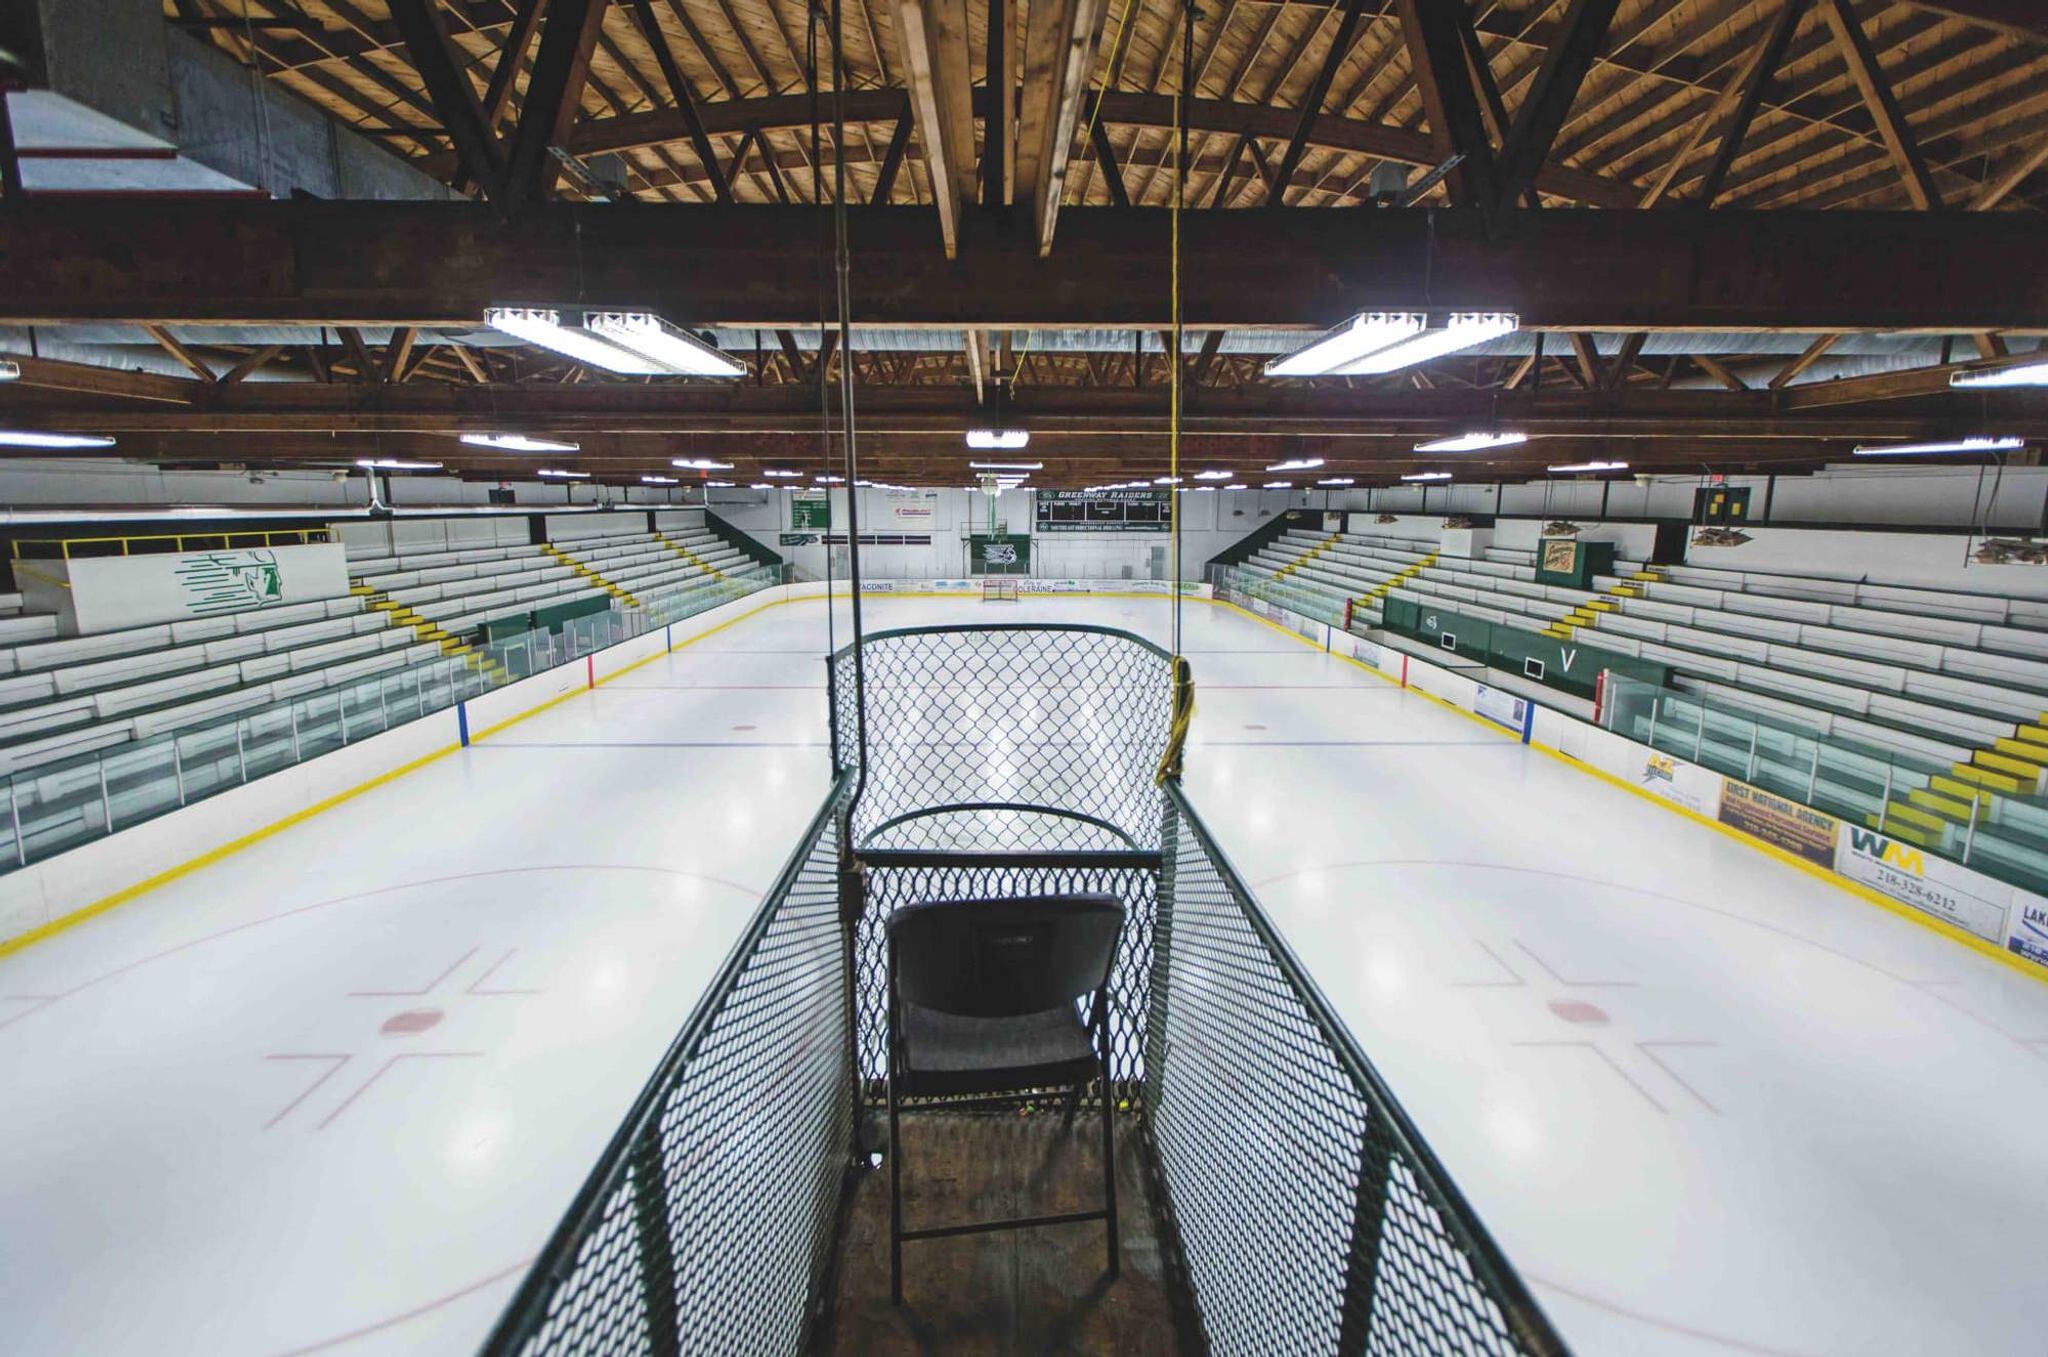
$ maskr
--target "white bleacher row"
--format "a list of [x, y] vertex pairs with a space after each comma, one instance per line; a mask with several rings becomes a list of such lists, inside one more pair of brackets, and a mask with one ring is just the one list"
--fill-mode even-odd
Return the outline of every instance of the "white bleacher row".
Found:
[[[742, 553], [707, 531], [665, 534], [666, 540], [648, 533], [602, 537], [558, 544], [559, 549], [644, 603], [646, 596], [698, 579], [744, 570], [752, 562]], [[670, 543], [688, 550], [697, 560], [693, 561], [680, 554]]]
[[[1689, 677], [1688, 687], [1710, 686], [1725, 699], [1772, 695], [1771, 710], [1809, 726], [1877, 724], [1860, 734], [1922, 757], [1948, 757], [1964, 746], [2010, 736], [2048, 707], [2048, 663], [1956, 645], [1900, 640], [1893, 633], [1856, 628], [1900, 626], [1906, 619], [1874, 609], [1795, 601], [1811, 622], [1605, 595], [1617, 608], [1578, 633], [1587, 643], [1671, 665]], [[1536, 584], [1532, 565], [1445, 558], [1404, 580], [1393, 592], [1426, 605], [1440, 605], [1503, 624], [1539, 630], [1600, 593]], [[1254, 568], [1272, 568], [1273, 559], [1299, 562], [1278, 585], [1322, 598], [1326, 615], [1341, 623], [1342, 599], [1366, 593], [1427, 554], [1413, 543], [1348, 536], [1312, 559], [1297, 559], [1320, 540], [1312, 534], [1290, 534], [1253, 560]], [[1920, 616], [1911, 625], [1933, 625], [1955, 639], [2008, 629]], [[1354, 625], [1376, 625], [1377, 608], [1354, 610]], [[1775, 609], [1787, 601], [1745, 597], [1737, 602]], [[1819, 626], [1823, 619], [1848, 626]]]
[[361, 684], [346, 686], [308, 702], [280, 705], [182, 732], [173, 740], [158, 740], [64, 765], [26, 770], [11, 780], [10, 822], [17, 817], [30, 858], [39, 857], [87, 839], [118, 828], [381, 731], [474, 694], [488, 683], [459, 656], [441, 656], [384, 678], [379, 692]]
[[2048, 628], [2048, 601], [1886, 584], [1817, 575], [1746, 571], [1688, 564], [1665, 567], [1665, 573], [1672, 582], [1723, 592], [1753, 593], [1787, 599], [1797, 599], [1923, 616], [1942, 617], [2034, 629]]

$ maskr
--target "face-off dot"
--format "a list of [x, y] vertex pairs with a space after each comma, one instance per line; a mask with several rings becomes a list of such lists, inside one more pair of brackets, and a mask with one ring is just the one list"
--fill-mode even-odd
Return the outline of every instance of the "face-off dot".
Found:
[[427, 1030], [439, 1024], [445, 1015], [441, 1009], [423, 1008], [400, 1012], [385, 1021], [380, 1028], [382, 1034], [388, 1036], [400, 1036], [416, 1034]]

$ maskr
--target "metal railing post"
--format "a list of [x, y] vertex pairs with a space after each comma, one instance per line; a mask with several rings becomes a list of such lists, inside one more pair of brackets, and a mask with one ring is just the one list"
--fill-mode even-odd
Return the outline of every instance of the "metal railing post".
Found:
[[1661, 703], [1661, 693], [1653, 696], [1648, 736], [1646, 742], [1651, 749], [1655, 750], [1655, 740], [1659, 711]]
[[337, 710], [340, 729], [341, 742], [345, 747], [349, 742], [349, 732], [346, 708], [347, 694], [343, 693], [337, 697]]
[[387, 694], [387, 686], [384, 680], [379, 679], [380, 716], [383, 730], [389, 730], [391, 725], [388, 709]]
[[104, 758], [98, 761], [96, 766], [100, 793], [102, 798], [103, 818], [106, 833], [111, 834], [115, 828], [111, 810], [111, 800], [106, 777], [106, 764]]
[[14, 778], [10, 776], [8, 782], [10, 817], [18, 866], [25, 866], [27, 862], [25, 843], [22, 832], [18, 801], [18, 789]]
[[174, 780], [176, 787], [179, 805], [183, 806], [187, 804], [187, 794], [182, 769], [182, 757], [177, 739], [174, 735], [171, 744]]
[[244, 742], [243, 723], [238, 719], [235, 724], [235, 730], [239, 775], [239, 779], [244, 785], [247, 781], [247, 772]]
[[1966, 836], [1961, 856], [1962, 861], [1966, 866], [1970, 860], [1983, 797], [1982, 793], [1972, 792], [1971, 812], [1966, 831]]
[[295, 702], [288, 705], [293, 762], [296, 764], [303, 761], [302, 757], [297, 707]]
[[1809, 806], [1814, 804], [1817, 787], [1817, 781], [1821, 747], [1820, 742], [1816, 737], [1814, 744], [1813, 755], [1805, 801]]
[[1696, 738], [1692, 761], [1696, 764], [1700, 764], [1704, 738], [1705, 722], [1708, 709], [1706, 703], [1703, 699], [1699, 704], [1696, 714]]
[[1745, 780], [1753, 784], [1756, 780], [1757, 755], [1759, 732], [1759, 725], [1753, 721], [1748, 760], [1746, 765]]
[[1882, 833], [1888, 830], [1888, 817], [1895, 772], [1895, 766], [1887, 764], [1886, 776], [1880, 813], [1880, 822], [1878, 827]]

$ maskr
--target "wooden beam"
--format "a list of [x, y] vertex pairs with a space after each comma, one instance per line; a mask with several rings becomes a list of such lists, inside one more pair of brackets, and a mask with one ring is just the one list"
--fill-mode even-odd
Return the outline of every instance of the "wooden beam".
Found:
[[458, 67], [435, 0], [390, 0], [391, 15], [404, 37], [407, 56], [425, 86], [437, 116], [455, 146], [466, 178], [481, 187], [487, 198], [497, 200], [504, 192], [505, 154], [470, 81]]
[[221, 376], [219, 383], [223, 386], [232, 385], [241, 381], [283, 352], [285, 346], [275, 344], [260, 347], [252, 351]]
[[1706, 373], [1724, 386], [1727, 390], [1737, 392], [1746, 391], [1750, 389], [1739, 377], [1716, 359], [1705, 355], [1695, 355], [1692, 360]]
[[1608, 371], [1603, 384], [1606, 390], [1614, 390], [1625, 384], [1628, 374], [1635, 364], [1647, 337], [1646, 332], [1634, 331], [1625, 336], [1620, 350]]
[[1267, 202], [1268, 207], [1284, 206], [1283, 192], [1299, 167], [1328, 91], [1354, 40], [1364, 11], [1365, 0], [1344, 0], [1344, 6], [1337, 30], [1313, 81], [1300, 100], [1297, 124], [1288, 142], [1276, 171], [1276, 189]]
[[1971, 336], [1973, 344], [1980, 358], [1985, 359], [2002, 358], [2008, 356], [2008, 350], [2001, 336], [1988, 332], [1979, 332]]
[[2048, 164], [2048, 136], [2043, 136], [2030, 152], [2024, 153], [1997, 173], [1971, 204], [1972, 210], [1985, 211], [1997, 206], [2031, 176]]
[[1915, 208], [1940, 211], [1943, 201], [1913, 132], [1897, 102], [1892, 87], [1882, 71], [1859, 18], [1847, 0], [1820, 0], [1822, 14], [1831, 30], [1844, 63], [1884, 141]]
[[1834, 334], [1825, 334], [1818, 337], [1801, 353], [1769, 380], [1768, 389], [1777, 391], [1792, 383], [1838, 343], [1842, 336]]
[[1490, 206], [1501, 201], [1493, 152], [1488, 142], [1472, 80], [1466, 75], [1465, 58], [1452, 5], [1441, 0], [1394, 0], [1413, 70], [1439, 162], [1455, 154], [1465, 157], [1449, 178], [1454, 205]]
[[965, 0], [893, 0], [896, 29], [929, 182], [938, 211], [940, 235], [948, 259], [958, 251], [959, 222], [973, 168], [973, 120], [967, 61]]
[[725, 204], [733, 201], [729, 174], [721, 165], [698, 111], [694, 95], [676, 62], [665, 35], [660, 28], [649, 0], [628, 0], [645, 41], [653, 52], [672, 101], [683, 120], [687, 136], [698, 159], [710, 171], [715, 200]]
[[538, 51], [507, 156], [502, 202], [509, 213], [550, 195], [559, 169], [550, 148], [565, 144], [576, 117], [593, 50], [609, 0], [551, 0], [541, 32]]
[[545, 0], [520, 0], [512, 25], [508, 29], [484, 96], [482, 107], [486, 127], [495, 134], [507, 111], [513, 91], [515, 77], [525, 64], [526, 55], [539, 24]]
[[1066, 190], [1070, 151], [1074, 142], [1108, 0], [1033, 0], [1028, 9], [1022, 55], [1022, 101], [1018, 119], [1014, 184], [1017, 203], [1030, 205], [1039, 253], [1049, 253]]
[[1599, 389], [1602, 385], [1600, 373], [1600, 359], [1591, 336], [1585, 332], [1573, 331], [1568, 336], [1577, 364], [1577, 375], [1586, 389]]
[[1225, 334], [1223, 330], [1211, 330], [1205, 334], [1198, 354], [1194, 362], [1191, 375], [1191, 384], [1197, 386], [1204, 384], [1214, 362]]
[[384, 360], [379, 376], [379, 381], [387, 384], [402, 380], [407, 362], [413, 350], [417, 337], [417, 331], [414, 327], [404, 326], [395, 331], [386, 347]]
[[1714, 157], [1706, 174], [1698, 202], [1707, 208], [1712, 205], [1749, 129], [1769, 82], [1782, 61], [1785, 50], [1808, 4], [1808, 0], [1783, 0], [1782, 7], [1764, 43], [1755, 49], [1750, 63], [1737, 87], [1728, 121], [1721, 133]]
[[811, 381], [811, 371], [796, 343], [793, 332], [786, 328], [778, 328], [775, 333], [779, 345], [794, 382], [808, 385]]
[[1536, 368], [1539, 356], [1533, 352], [1519, 361], [1503, 382], [1502, 389], [1509, 391], [1517, 390]]
[[896, 122], [869, 203], [878, 207], [887, 205], [891, 199], [894, 185], [899, 173], [914, 125], [911, 112], [907, 108]]
[[1131, 205], [1124, 179], [1113, 145], [1110, 141], [1107, 127], [1099, 120], [1093, 120], [1090, 126], [1094, 152], [1106, 190], [1114, 207], [1127, 208]]
[[1907, 0], [1916, 7], [1987, 26], [2014, 37], [2038, 43], [2048, 40], [2048, 13], [2037, 0]]
[[122, 401], [135, 400], [182, 404], [191, 403], [207, 386], [201, 382], [149, 372], [46, 359], [23, 353], [0, 354], [18, 365], [21, 375], [12, 385], [25, 389], [43, 388], [80, 393]]
[[[1361, 310], [1513, 310], [1527, 329], [1614, 331], [1776, 329], [1823, 333], [1892, 329], [2037, 332], [2048, 309], [2048, 257], [2028, 213], [1434, 211], [1358, 208], [1289, 213], [1183, 213], [1183, 263], [1188, 327], [1328, 327]], [[678, 323], [810, 328], [817, 324], [816, 277], [789, 262], [816, 256], [818, 217], [810, 207], [540, 204], [509, 222], [486, 204], [451, 202], [168, 200], [137, 214], [131, 204], [30, 197], [0, 215], [0, 322], [20, 324], [94, 321], [475, 327], [486, 308], [515, 299], [627, 298]], [[1003, 328], [1051, 325], [1158, 328], [1168, 322], [1169, 266], [1162, 209], [1068, 208], [1058, 260], [1043, 259], [1025, 214], [970, 209], [957, 261], [933, 247], [933, 209], [849, 207], [863, 325]]]
[[1534, 185], [1538, 171], [1545, 164], [1586, 76], [1602, 48], [1620, 0], [1571, 0], [1558, 34], [1546, 52], [1534, 82], [1503, 142], [1497, 205], [1506, 208]]
[[204, 361], [178, 340], [163, 326], [146, 324], [142, 327], [147, 334], [172, 357], [195, 374], [202, 382], [211, 383], [216, 380], [216, 376]]

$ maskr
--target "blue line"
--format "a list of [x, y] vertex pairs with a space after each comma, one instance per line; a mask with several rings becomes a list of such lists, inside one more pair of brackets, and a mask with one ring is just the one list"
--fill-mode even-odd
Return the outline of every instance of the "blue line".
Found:
[[459, 742], [462, 747], [468, 747], [471, 743], [466, 711], [466, 702], [458, 702], [456, 708], [458, 720]]

